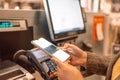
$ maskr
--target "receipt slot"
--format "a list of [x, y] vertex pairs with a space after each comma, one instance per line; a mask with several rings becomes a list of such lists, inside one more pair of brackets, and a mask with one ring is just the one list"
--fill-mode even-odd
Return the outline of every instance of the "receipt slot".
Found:
[[34, 47], [30, 44], [31, 39], [32, 41], [33, 39], [33, 29], [32, 25], [31, 27], [28, 27], [27, 22], [27, 20], [21, 19], [0, 19], [0, 48], [1, 56], [2, 60], [8, 59], [12, 59], [13, 56], [15, 52], [21, 49], [30, 49]]
[[1, 65], [0, 68], [0, 80], [35, 80], [34, 76], [26, 70], [19, 65], [11, 61], [7, 60], [5, 61], [4, 61], [1, 63], [0, 64]]

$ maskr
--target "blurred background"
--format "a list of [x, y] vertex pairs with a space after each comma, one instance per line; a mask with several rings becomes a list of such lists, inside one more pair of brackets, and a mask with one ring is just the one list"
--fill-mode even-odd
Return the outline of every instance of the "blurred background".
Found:
[[[79, 35], [79, 36], [76, 43], [79, 47], [84, 49], [84, 48], [88, 50], [96, 53], [99, 55], [110, 55], [117, 54], [120, 50], [120, 0], [81, 0], [81, 2], [83, 13], [85, 23], [86, 27], [86, 33]], [[17, 18], [26, 19], [28, 23], [28, 28], [29, 26], [31, 27], [32, 25], [33, 31], [33, 35], [34, 39], [36, 39], [40, 37], [42, 35], [46, 35], [48, 36], [44, 30], [44, 26], [47, 26], [47, 23], [45, 15], [44, 10], [43, 0], [0, 0], [0, 19]], [[94, 30], [95, 16], [100, 16], [104, 17], [103, 23], [104, 25], [104, 38], [102, 39], [93, 39], [94, 35], [95, 35]], [[97, 76], [99, 75], [94, 75], [89, 77], [88, 77], [84, 80], [101, 80], [105, 77]], [[5, 57], [6, 59], [6, 55], [8, 55], [7, 57], [8, 59], [10, 54], [0, 54], [0, 57], [4, 58]], [[87, 45], [87, 49], [86, 47]]]

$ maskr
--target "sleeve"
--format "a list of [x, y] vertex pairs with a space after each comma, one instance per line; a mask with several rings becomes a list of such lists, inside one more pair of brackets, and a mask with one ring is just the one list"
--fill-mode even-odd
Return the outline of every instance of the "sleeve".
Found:
[[112, 56], [102, 56], [92, 53], [88, 53], [87, 56], [87, 63], [86, 70], [84, 76], [88, 76], [94, 74], [102, 75], [106, 75], [107, 69], [112, 58]]

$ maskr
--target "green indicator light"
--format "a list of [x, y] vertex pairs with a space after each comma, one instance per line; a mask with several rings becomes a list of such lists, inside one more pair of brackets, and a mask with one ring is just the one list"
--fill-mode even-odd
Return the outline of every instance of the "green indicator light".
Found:
[[9, 22], [0, 22], [0, 28], [12, 28], [13, 26], [14, 25]]

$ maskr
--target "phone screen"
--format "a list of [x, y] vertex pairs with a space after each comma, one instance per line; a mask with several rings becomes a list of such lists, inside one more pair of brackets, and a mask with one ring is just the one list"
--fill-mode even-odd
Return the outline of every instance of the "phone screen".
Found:
[[46, 51], [50, 54], [57, 58], [63, 62], [67, 60], [70, 56], [70, 55], [63, 51], [64, 50], [58, 49], [57, 48], [55, 45], [48, 41], [43, 38], [39, 38], [41, 39], [35, 40], [32, 42], [41, 48], [45, 51]]

